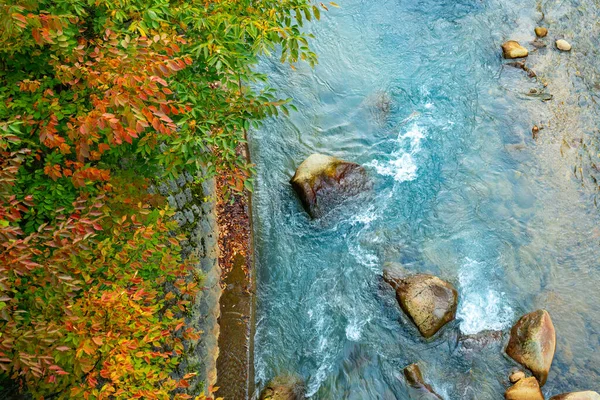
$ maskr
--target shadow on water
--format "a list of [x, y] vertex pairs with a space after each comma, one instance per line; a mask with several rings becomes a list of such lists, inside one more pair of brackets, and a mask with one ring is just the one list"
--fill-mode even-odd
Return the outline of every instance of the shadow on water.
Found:
[[[600, 82], [597, 69], [598, 7], [591, 1], [456, 1], [373, 1], [347, 0], [312, 27], [320, 62], [314, 71], [300, 64], [295, 70], [266, 59], [261, 66], [284, 97], [293, 97], [300, 112], [271, 121], [251, 136], [251, 149], [259, 170], [254, 207], [258, 294], [255, 360], [257, 387], [279, 374], [298, 373], [307, 380], [308, 395], [315, 399], [406, 399], [410, 397], [401, 375], [404, 366], [418, 361], [428, 382], [446, 399], [501, 399], [513, 364], [501, 351], [501, 341], [473, 352], [456, 343], [458, 336], [492, 330], [507, 330], [520, 315], [541, 307], [551, 312], [558, 338], [556, 358], [543, 392], [547, 395], [576, 390], [597, 389], [600, 384], [600, 355], [594, 351], [600, 343], [600, 300], [596, 286], [600, 276], [599, 217], [593, 201], [598, 189], [591, 177], [600, 169], [593, 150], [599, 118], [596, 83]], [[337, 211], [325, 221], [310, 221], [287, 183], [297, 165], [315, 151], [365, 164], [374, 181], [374, 196]], [[413, 271], [434, 273], [456, 285], [460, 298], [457, 320], [430, 341], [424, 341], [397, 307], [392, 293], [379, 282], [384, 262], [396, 262]], [[526, 62], [538, 76], [530, 79], [523, 70], [503, 66], [499, 44], [508, 39], [519, 40], [532, 50]], [[533, 28], [540, 22], [551, 29], [544, 48], [533, 50]], [[564, 36], [575, 45], [572, 53], [560, 53], [553, 48], [553, 39]], [[533, 89], [553, 94], [551, 102], [527, 95]], [[534, 124], [543, 126], [536, 140], [530, 132]]]

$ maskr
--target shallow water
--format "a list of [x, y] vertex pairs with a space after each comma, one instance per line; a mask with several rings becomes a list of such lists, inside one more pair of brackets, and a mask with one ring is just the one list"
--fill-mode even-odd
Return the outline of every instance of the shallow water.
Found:
[[[401, 376], [403, 366], [418, 361], [427, 381], [446, 399], [501, 399], [507, 385], [507, 376], [515, 365], [494, 345], [478, 352], [466, 352], [457, 342], [458, 336], [489, 330], [507, 330], [523, 314], [543, 307], [551, 313], [557, 333], [557, 352], [544, 392], [547, 396], [569, 391], [600, 388], [600, 296], [597, 288], [600, 281], [600, 220], [594, 200], [597, 194], [597, 147], [599, 68], [598, 5], [593, 1], [441, 0], [377, 1], [346, 0], [310, 27], [321, 63], [313, 70], [301, 64], [294, 70], [267, 59], [261, 65], [283, 97], [293, 97], [300, 112], [269, 121], [251, 136], [251, 151], [259, 170], [253, 207], [257, 258], [258, 308], [255, 355], [257, 387], [280, 373], [297, 373], [307, 380], [308, 396], [315, 399], [410, 399]], [[374, 182], [375, 190], [318, 221], [308, 219], [288, 182], [299, 162], [315, 151], [364, 164]], [[458, 319], [430, 341], [423, 340], [395, 303], [392, 291], [380, 282], [382, 265], [394, 261], [413, 271], [432, 273], [450, 281], [459, 289]], [[541, 18], [550, 31], [546, 48], [532, 53], [526, 62], [539, 76], [531, 80], [522, 70], [502, 65], [500, 43], [512, 38], [532, 49], [533, 29]], [[554, 37], [566, 37], [574, 46], [573, 53], [560, 53], [552, 48]], [[548, 103], [526, 94], [533, 88], [554, 95]], [[530, 134], [533, 124], [543, 125], [537, 141]]]

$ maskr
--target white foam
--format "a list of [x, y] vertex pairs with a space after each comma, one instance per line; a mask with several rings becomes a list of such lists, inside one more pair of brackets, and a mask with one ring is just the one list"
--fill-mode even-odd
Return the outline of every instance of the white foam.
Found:
[[413, 158], [410, 154], [404, 154], [399, 158], [393, 159], [387, 162], [379, 162], [379, 160], [374, 160], [366, 165], [373, 167], [379, 175], [388, 176], [392, 176], [395, 180], [400, 182], [414, 180], [416, 177], [417, 168]]
[[486, 273], [489, 269], [487, 264], [467, 259], [459, 273], [459, 278], [461, 293], [461, 297], [457, 316], [461, 321], [460, 328], [463, 333], [468, 334], [474, 334], [486, 330], [501, 330], [507, 328], [510, 324], [514, 316], [514, 312], [505, 299], [504, 293], [496, 290], [489, 285]]
[[353, 216], [350, 222], [353, 226], [360, 223], [366, 226], [370, 225], [371, 221], [372, 222], [379, 218], [379, 213], [377, 213], [375, 208], [373, 204], [370, 204], [367, 208], [359, 212]]
[[419, 125], [415, 124], [413, 124], [411, 128], [406, 134], [399, 136], [399, 139], [409, 138], [411, 141], [411, 145], [414, 151], [415, 150], [419, 150], [420, 148], [419, 147], [421, 140], [425, 138], [425, 135], [423, 130]]
[[359, 244], [349, 244], [348, 249], [349, 253], [361, 264], [372, 269], [372, 270], [376, 271], [379, 265], [379, 257], [375, 254], [371, 253], [366, 250]]
[[347, 339], [353, 341], [358, 341], [361, 339], [362, 335], [362, 324], [355, 320], [350, 323], [346, 326], [346, 331], [345, 329]]
[[332, 368], [328, 363], [322, 363], [319, 367], [316, 373], [312, 379], [308, 382], [307, 392], [306, 396], [310, 398], [318, 391], [322, 383], [324, 382]]
[[407, 133], [399, 135], [396, 140], [397, 145], [397, 149], [390, 154], [391, 158], [386, 161], [374, 160], [364, 165], [374, 168], [379, 175], [393, 177], [395, 181], [401, 182], [414, 180], [417, 176], [417, 167], [416, 162], [413, 156], [420, 150], [420, 143], [425, 136], [422, 128], [418, 124], [413, 124]]

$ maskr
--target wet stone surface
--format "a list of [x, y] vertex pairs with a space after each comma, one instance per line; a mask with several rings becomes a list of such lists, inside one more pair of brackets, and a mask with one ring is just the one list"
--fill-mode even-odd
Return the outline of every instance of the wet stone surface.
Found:
[[168, 204], [176, 210], [174, 218], [187, 239], [181, 242], [183, 259], [193, 255], [195, 259], [196, 276], [202, 277], [201, 284], [202, 289], [198, 293], [190, 313], [186, 317], [186, 324], [203, 333], [198, 341], [186, 341], [184, 354], [177, 372], [178, 377], [189, 373], [197, 373], [197, 376], [191, 379], [191, 385], [186, 391], [193, 395], [199, 395], [207, 386], [216, 384], [216, 361], [218, 353], [218, 345], [219, 327], [218, 323], [221, 288], [219, 284], [220, 272], [218, 261], [218, 230], [215, 211], [215, 184], [212, 179], [201, 183], [193, 183], [193, 177], [186, 172], [175, 179], [158, 185], [158, 191], [167, 197]]

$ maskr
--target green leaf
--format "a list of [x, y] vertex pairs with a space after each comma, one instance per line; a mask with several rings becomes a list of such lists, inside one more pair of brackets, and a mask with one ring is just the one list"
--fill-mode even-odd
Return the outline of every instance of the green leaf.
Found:
[[320, 20], [320, 9], [316, 6], [313, 5], [312, 7], [314, 15], [317, 20]]

